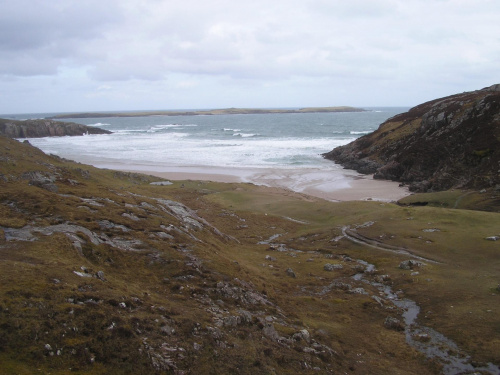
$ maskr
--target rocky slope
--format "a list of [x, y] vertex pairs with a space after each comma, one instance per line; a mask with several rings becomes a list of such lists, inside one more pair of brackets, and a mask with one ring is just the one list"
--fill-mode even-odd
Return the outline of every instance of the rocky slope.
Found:
[[0, 135], [12, 138], [37, 138], [51, 136], [79, 136], [87, 134], [110, 134], [111, 132], [106, 130], [75, 123], [41, 119], [27, 120], [21, 121], [5, 119], [0, 119]]
[[430, 101], [415, 107], [406, 112], [388, 119], [374, 132], [364, 136], [347, 145], [339, 147], [324, 155], [325, 158], [332, 160], [348, 168], [367, 174], [374, 174], [374, 178], [395, 180], [409, 185], [410, 190], [421, 192], [446, 190], [452, 188], [471, 188], [480, 189], [493, 187], [500, 184], [500, 85], [498, 84], [484, 89], [455, 95]]

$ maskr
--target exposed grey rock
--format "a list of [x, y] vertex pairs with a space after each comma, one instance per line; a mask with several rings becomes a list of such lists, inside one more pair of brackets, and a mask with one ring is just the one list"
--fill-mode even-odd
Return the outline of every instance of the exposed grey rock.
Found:
[[155, 182], [151, 182], [150, 185], [162, 186], [166, 186], [174, 184], [173, 183], [169, 181], [159, 181]]
[[500, 240], [500, 236], [492, 236], [484, 238], [489, 241], [495, 241]]
[[274, 327], [275, 326], [271, 323], [269, 323], [265, 322], [262, 331], [265, 336], [273, 341], [278, 342], [281, 338], [281, 337], [278, 333]]
[[252, 319], [253, 315], [249, 311], [243, 310], [238, 310], [239, 313], [241, 318], [241, 322], [243, 323], [247, 323], [247, 324], [252, 322]]
[[84, 272], [74, 271], [73, 272], [73, 273], [81, 277], [91, 278], [92, 276], [93, 275]]
[[0, 119], [0, 134], [12, 138], [34, 138], [54, 136], [80, 136], [88, 134], [111, 134], [111, 132], [103, 129], [70, 122], [65, 122], [43, 119], [33, 119], [20, 121], [4, 119]]
[[336, 270], [343, 269], [343, 265], [341, 264], [334, 264], [328, 263], [324, 265], [324, 270], [330, 272]]
[[124, 213], [120, 216], [128, 218], [134, 221], [138, 221], [141, 219], [134, 214], [132, 213]]
[[423, 263], [418, 261], [412, 260], [407, 260], [405, 261], [404, 261], [399, 264], [399, 268], [402, 269], [406, 270], [410, 270], [416, 267], [420, 267], [424, 265]]
[[96, 277], [101, 280], [104, 281], [106, 281], [106, 279], [104, 275], [104, 272], [103, 271], [99, 271], [96, 273]]
[[160, 331], [164, 334], [170, 336], [174, 335], [175, 333], [176, 332], [174, 328], [168, 325], [167, 325], [160, 327]]
[[363, 288], [359, 287], [357, 288], [353, 288], [349, 290], [349, 293], [354, 294], [362, 294], [366, 295], [369, 293]]
[[296, 278], [296, 274], [295, 273], [293, 270], [294, 269], [289, 268], [286, 270], [286, 274], [291, 277], [294, 278]]
[[39, 171], [32, 171], [24, 173], [21, 177], [23, 179], [29, 180], [29, 185], [39, 187], [49, 191], [57, 193], [59, 188], [54, 183], [58, 177], [53, 174]]
[[308, 330], [304, 329], [303, 329], [298, 332], [294, 334], [293, 333], [292, 339], [296, 341], [300, 341], [302, 340], [306, 342], [306, 343], [310, 343], [311, 341], [311, 336]]
[[235, 327], [241, 324], [241, 318], [240, 316], [236, 316], [232, 315], [224, 318], [223, 319], [223, 326], [228, 327]]
[[389, 316], [385, 319], [384, 324], [384, 326], [389, 329], [397, 330], [398, 331], [403, 331], [404, 329], [404, 325], [399, 319]]

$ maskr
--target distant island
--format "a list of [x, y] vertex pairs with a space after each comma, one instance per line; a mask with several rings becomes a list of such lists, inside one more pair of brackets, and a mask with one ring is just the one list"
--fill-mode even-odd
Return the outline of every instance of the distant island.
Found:
[[166, 116], [182, 116], [205, 115], [257, 114], [273, 114], [308, 113], [324, 113], [347, 112], [365, 112], [365, 109], [346, 106], [336, 106], [334, 107], [311, 107], [296, 109], [263, 109], [241, 108], [214, 109], [208, 110], [182, 111], [154, 111], [120, 112], [88, 112], [64, 114], [48, 117], [50, 119], [84, 118], [122, 117]]

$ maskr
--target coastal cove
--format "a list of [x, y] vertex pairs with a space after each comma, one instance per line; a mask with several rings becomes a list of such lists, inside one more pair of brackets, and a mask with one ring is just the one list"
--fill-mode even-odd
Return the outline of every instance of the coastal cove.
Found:
[[[222, 114], [215, 116], [154, 116], [132, 117], [80, 118], [67, 119], [74, 122], [109, 130], [114, 134], [73, 137], [29, 139], [30, 143], [47, 153], [103, 168], [147, 173], [175, 180], [184, 179], [250, 183], [286, 189], [330, 200], [359, 200], [370, 199], [386, 201], [397, 200], [408, 194], [407, 190], [399, 187], [397, 183], [386, 181], [377, 181], [368, 176], [344, 169], [332, 162], [324, 159], [321, 154], [373, 131], [386, 119], [407, 110], [407, 108], [369, 108], [362, 112], [333, 112], [246, 114]], [[24, 115], [15, 115], [19, 119]]]

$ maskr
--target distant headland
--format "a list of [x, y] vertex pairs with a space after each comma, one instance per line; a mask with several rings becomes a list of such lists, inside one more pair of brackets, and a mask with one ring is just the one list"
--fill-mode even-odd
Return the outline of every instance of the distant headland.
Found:
[[263, 109], [241, 108], [214, 109], [208, 110], [178, 111], [174, 110], [170, 111], [142, 111], [120, 112], [89, 112], [62, 114], [49, 117], [47, 118], [54, 119], [81, 118], [125, 117], [161, 116], [182, 116], [205, 115], [221, 115], [244, 114], [273, 114], [306, 113], [362, 112], [366, 111], [365, 109], [347, 106], [337, 106], [333, 107], [311, 107], [296, 109]]

